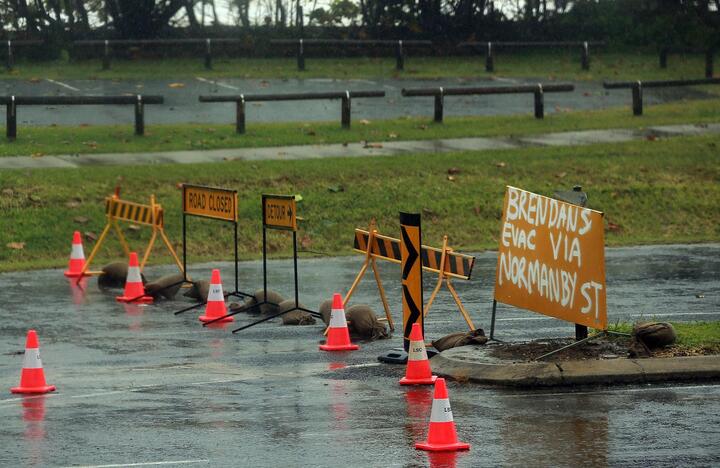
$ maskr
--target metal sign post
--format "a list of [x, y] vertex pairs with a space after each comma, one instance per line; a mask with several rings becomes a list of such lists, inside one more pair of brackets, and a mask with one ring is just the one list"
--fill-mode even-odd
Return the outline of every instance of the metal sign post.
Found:
[[[317, 317], [322, 317], [318, 312], [299, 306], [299, 292], [297, 258], [297, 217], [295, 196], [291, 195], [274, 195], [262, 194], [263, 246], [262, 250], [263, 260], [263, 300], [251, 306], [252, 309], [267, 305], [277, 306], [277, 304], [269, 302], [267, 296], [267, 229], [283, 230], [292, 232], [293, 242], [294, 292], [295, 307], [286, 311], [274, 314], [233, 330], [232, 334], [238, 332], [295, 310], [301, 310], [309, 313]], [[205, 323], [205, 326], [248, 309], [242, 309]]]
[[[239, 290], [238, 251], [238, 211], [237, 190], [186, 184], [182, 184], [182, 201], [183, 215], [182, 219], [183, 259], [182, 267], [184, 274], [184, 283], [190, 283], [187, 274], [187, 215], [218, 220], [232, 223], [234, 228], [234, 290], [224, 296], [247, 297], [253, 296]], [[202, 298], [201, 303], [176, 311], [175, 315], [204, 306], [206, 298]]]

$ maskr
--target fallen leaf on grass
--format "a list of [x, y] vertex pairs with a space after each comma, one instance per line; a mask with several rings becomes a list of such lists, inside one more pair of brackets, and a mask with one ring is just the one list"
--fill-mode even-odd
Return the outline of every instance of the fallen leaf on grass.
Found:
[[96, 233], [89, 231], [87, 231], [83, 233], [85, 237], [86, 240], [94, 242], [98, 239], [98, 237]]
[[615, 223], [608, 221], [608, 224], [606, 230], [610, 232], [620, 232], [622, 231], [622, 227], [619, 225]]
[[83, 224], [87, 223], [90, 220], [86, 217], [82, 216], [78, 216], [73, 219], [76, 223]]
[[171, 83], [167, 86], [174, 89], [177, 88], [181, 88], [185, 87], [185, 84], [183, 83]]
[[420, 124], [417, 128], [421, 130], [425, 130], [429, 127], [427, 125], [423, 124], [421, 126]]
[[129, 230], [134, 231], [139, 231], [141, 229], [140, 226], [134, 224], [130, 224], [128, 227]]
[[23, 242], [9, 242], [6, 246], [11, 249], [17, 250], [21, 250], [24, 249], [25, 245], [25, 243]]
[[502, 168], [506, 167], [506, 163], [504, 162], [498, 162], [495, 164], [497, 168]]
[[10, 196], [11, 198], [14, 194], [14, 193], [13, 189], [9, 188], [5, 188], [7, 189], [3, 189], [1, 193], [5, 196]]
[[344, 187], [341, 185], [330, 185], [332, 186], [328, 186], [327, 189], [329, 192], [334, 193], [344, 192]]
[[306, 234], [302, 239], [301, 242], [301, 246], [306, 249], [310, 248], [312, 245], [312, 241], [310, 237]]
[[362, 119], [358, 122], [362, 125], [369, 125], [370, 123], [370, 121], [366, 119]]
[[37, 83], [41, 82], [41, 79], [37, 77], [31, 77], [28, 81], [32, 83]]
[[183, 183], [181, 182], [177, 182], [175, 185], [177, 189], [182, 190], [183, 186]]
[[44, 156], [44, 153], [40, 152], [35, 152], [37, 153], [31, 153], [31, 157], [34, 158], [39, 158]]
[[460, 168], [456, 167], [452, 167], [447, 170], [447, 173], [451, 175], [458, 174], [461, 172]]
[[648, 134], [646, 137], [647, 140], [650, 141], [655, 141], [657, 140], [657, 136], [653, 134]]
[[474, 213], [479, 216], [480, 215], [481, 215], [482, 210], [479, 206], [475, 206], [473, 209]]
[[39, 196], [35, 195], [29, 195], [28, 198], [30, 201], [35, 202], [40, 202], [41, 200], [41, 198]]
[[398, 138], [398, 135], [395, 133], [389, 133], [387, 138], [394, 139]]
[[454, 182], [457, 179], [454, 176], [450, 175], [448, 175], [447, 178], [448, 181]]
[[365, 141], [363, 143], [363, 148], [383, 148], [383, 145], [380, 143], [372, 143]]
[[561, 172], [555, 175], [557, 176], [555, 177], [559, 178], [563, 178], [568, 174], [565, 172]]

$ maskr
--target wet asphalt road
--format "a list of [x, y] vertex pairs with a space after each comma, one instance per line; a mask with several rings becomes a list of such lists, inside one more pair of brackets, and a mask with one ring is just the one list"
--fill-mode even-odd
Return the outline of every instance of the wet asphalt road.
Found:
[[[235, 116], [235, 103], [198, 103], [198, 96], [206, 94], [254, 94], [339, 91], [352, 90], [385, 90], [386, 98], [354, 99], [352, 105], [352, 116], [355, 121], [417, 116], [433, 117], [433, 97], [404, 98], [400, 93], [402, 88], [430, 87], [498, 86], [536, 83], [543, 80], [501, 78], [491, 81], [486, 79], [466, 80], [451, 79], [437, 80], [342, 80], [326, 79], [288, 80], [227, 79], [213, 80], [197, 77], [193, 79], [180, 80], [182, 87], [171, 88], [168, 80], [130, 81], [100, 80], [38, 81], [0, 80], [0, 95], [106, 95], [131, 94], [164, 95], [164, 105], [146, 105], [146, 124], [196, 123], [233, 124]], [[19, 106], [18, 111], [18, 125], [81, 125], [130, 124], [133, 118], [133, 106]], [[247, 122], [273, 122], [340, 121], [340, 101], [323, 101], [248, 103]], [[577, 82], [575, 92], [563, 93], [546, 93], [545, 98], [545, 113], [570, 110], [587, 110], [631, 105], [630, 90], [604, 90], [599, 82]], [[517, 95], [473, 96], [451, 96], [445, 98], [445, 116], [533, 114], [533, 94]], [[648, 105], [688, 98], [700, 99], [708, 97], [704, 92], [681, 87], [644, 90], [644, 103]], [[5, 116], [2, 112], [0, 121], [4, 126]]]
[[[720, 386], [710, 384], [641, 386], [563, 390], [506, 390], [455, 382], [448, 387], [460, 439], [472, 443], [471, 452], [433, 456], [415, 450], [412, 443], [425, 438], [432, 397], [430, 388], [403, 389], [396, 385], [405, 368], [377, 363], [376, 357], [402, 342], [398, 339], [361, 344], [361, 351], [333, 354], [317, 351], [322, 326], [284, 327], [276, 320], [233, 335], [226, 329], [202, 329], [195, 310], [180, 316], [171, 315], [187, 303], [178, 300], [145, 307], [116, 304], [113, 292], [100, 292], [91, 278], [84, 294], [71, 286], [58, 270], [0, 274], [2, 297], [0, 341], [0, 418], [0, 466], [51, 466], [167, 463], [172, 466], [404, 466], [463, 467], [508, 465], [599, 466], [713, 466], [720, 462]], [[665, 246], [606, 250], [609, 320], [656, 316], [665, 320], [720, 320], [720, 244], [691, 246]], [[300, 259], [301, 301], [312, 308], [334, 291], [346, 291], [360, 266], [361, 256], [344, 258]], [[18, 398], [7, 390], [18, 382], [25, 334], [30, 326], [38, 330], [48, 383], [58, 385], [57, 393], [35, 398]], [[570, 335], [573, 326], [528, 312], [500, 306], [497, 337], [514, 340]], [[454, 283], [477, 325], [488, 328], [495, 253], [479, 254], [472, 281]], [[466, 327], [446, 291], [429, 312], [426, 330], [429, 340]], [[289, 296], [293, 267], [290, 261], [271, 261], [269, 272], [270, 286]], [[395, 319], [399, 320], [399, 266], [382, 262], [381, 269]], [[249, 262], [240, 264], [241, 289], [252, 290], [261, 285], [261, 263]], [[379, 299], [369, 274], [352, 302], [366, 302], [379, 309]], [[226, 290], [232, 282], [232, 264], [220, 265]], [[195, 277], [208, 276], [209, 264], [191, 270]], [[164, 267], [145, 270], [151, 278], [171, 269]], [[427, 295], [433, 285], [432, 277], [425, 275]], [[248, 316], [239, 316], [235, 326], [250, 322]]]

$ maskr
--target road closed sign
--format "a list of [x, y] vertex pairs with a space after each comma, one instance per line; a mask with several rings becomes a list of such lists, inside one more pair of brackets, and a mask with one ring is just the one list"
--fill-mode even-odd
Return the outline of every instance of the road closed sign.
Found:
[[603, 213], [512, 187], [508, 185], [505, 196], [499, 244], [494, 297], [496, 301], [601, 330], [607, 329], [604, 249], [604, 234]]
[[183, 213], [191, 215], [224, 220], [233, 222], [237, 222], [237, 191], [220, 188], [183, 184]]

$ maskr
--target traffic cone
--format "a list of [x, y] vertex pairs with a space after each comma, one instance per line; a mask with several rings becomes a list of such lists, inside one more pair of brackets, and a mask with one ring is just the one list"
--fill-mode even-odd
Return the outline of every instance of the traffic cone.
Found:
[[419, 323], [414, 323], [411, 330], [408, 356], [406, 370], [406, 375], [398, 382], [402, 385], [426, 385], [433, 384], [436, 380], [437, 376], [432, 374], [424, 342], [424, 338]]
[[11, 393], [30, 394], [42, 394], [57, 390], [54, 385], [47, 385], [45, 378], [39, 351], [39, 345], [36, 330], [29, 330], [27, 334], [26, 345], [21, 374], [20, 386], [11, 388]]
[[234, 321], [234, 316], [223, 317], [227, 315], [227, 310], [221, 282], [220, 271], [217, 269], [213, 269], [212, 271], [206, 307], [204, 315], [200, 316], [199, 319], [202, 322], [208, 322], [218, 318], [225, 317], [214, 323], [222, 323]]
[[457, 435], [444, 377], [436, 379], [428, 435], [427, 440], [415, 444], [416, 449], [431, 451], [446, 451], [469, 450], [470, 444], [458, 441]]
[[320, 350], [329, 351], [346, 351], [359, 349], [359, 346], [351, 343], [343, 306], [341, 295], [336, 292], [333, 297], [333, 302], [326, 344], [318, 346]]
[[82, 275], [82, 271], [85, 265], [85, 259], [80, 231], [75, 231], [73, 235], [72, 246], [68, 269], [64, 273], [65, 277], [75, 278]]
[[145, 294], [144, 286], [142, 281], [136, 252], [131, 252], [129, 259], [128, 270], [123, 296], [117, 296], [116, 299], [118, 302], [153, 303], [153, 297]]

